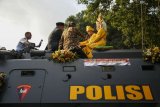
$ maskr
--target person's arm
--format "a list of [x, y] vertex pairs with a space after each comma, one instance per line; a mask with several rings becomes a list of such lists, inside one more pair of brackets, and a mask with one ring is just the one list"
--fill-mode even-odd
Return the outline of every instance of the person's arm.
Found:
[[48, 46], [47, 44], [48, 50], [51, 50], [51, 39], [48, 39]]
[[89, 43], [93, 43], [97, 42], [106, 35], [106, 33], [104, 29], [103, 28], [99, 29], [99, 30], [96, 35], [96, 37]]
[[42, 38], [38, 45], [34, 46], [37, 47], [41, 47], [41, 45], [43, 41]]
[[61, 38], [59, 42], [59, 47], [57, 48], [61, 50], [62, 49], [63, 49], [64, 36], [64, 32], [63, 31]]
[[80, 46], [85, 46], [88, 42], [88, 40], [87, 40], [80, 42]]
[[80, 37], [85, 38], [84, 34], [83, 36], [82, 34], [77, 28], [77, 33]]
[[52, 41], [52, 37], [53, 31], [49, 36], [48, 40], [47, 49], [50, 50], [52, 49], [52, 44], [51, 46]]

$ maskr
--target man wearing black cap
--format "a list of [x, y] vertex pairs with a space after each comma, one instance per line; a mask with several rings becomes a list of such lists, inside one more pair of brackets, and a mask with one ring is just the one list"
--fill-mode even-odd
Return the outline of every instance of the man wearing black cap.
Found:
[[60, 41], [62, 33], [64, 29], [64, 23], [62, 22], [57, 22], [56, 24], [56, 28], [53, 30], [49, 36], [48, 41], [48, 45], [47, 46], [48, 50], [54, 51], [58, 50], [59, 41]]

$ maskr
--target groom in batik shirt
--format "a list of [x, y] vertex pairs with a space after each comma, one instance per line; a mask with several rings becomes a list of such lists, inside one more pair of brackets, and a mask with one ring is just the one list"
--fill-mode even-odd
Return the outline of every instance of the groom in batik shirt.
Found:
[[59, 49], [68, 50], [73, 51], [71, 52], [75, 52], [80, 56], [78, 57], [85, 58], [86, 58], [86, 56], [81, 49], [79, 45], [79, 43], [80, 37], [84, 37], [82, 35], [76, 27], [76, 24], [72, 22], [71, 21], [68, 25], [68, 26], [64, 31], [62, 35], [61, 39], [59, 43]]

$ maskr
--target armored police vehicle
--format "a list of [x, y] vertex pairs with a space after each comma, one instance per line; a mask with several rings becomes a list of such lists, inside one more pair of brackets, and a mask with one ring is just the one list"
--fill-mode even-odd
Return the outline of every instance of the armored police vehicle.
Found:
[[131, 107], [158, 107], [160, 102], [160, 65], [144, 62], [142, 58], [142, 50], [119, 50], [97, 51], [93, 52], [94, 59], [79, 59], [73, 62], [67, 63], [56, 63], [49, 59], [52, 53], [50, 52], [38, 50], [33, 50], [28, 53], [17, 53], [16, 51], [0, 50], [0, 72], [4, 72], [6, 76], [4, 84], [0, 89], [0, 106], [13, 105], [23, 107], [25, 106], [30, 107], [34, 106], [39, 107], [59, 107], [63, 106], [70, 107]]

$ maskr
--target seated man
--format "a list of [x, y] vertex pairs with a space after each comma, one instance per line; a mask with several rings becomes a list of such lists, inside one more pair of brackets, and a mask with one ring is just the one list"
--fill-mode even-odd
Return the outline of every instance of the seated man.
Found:
[[88, 58], [92, 58], [93, 57], [92, 52], [93, 48], [94, 48], [98, 46], [105, 46], [106, 44], [106, 33], [104, 29], [102, 28], [99, 29], [97, 33], [94, 33], [94, 29], [90, 26], [87, 26], [86, 29], [87, 32], [90, 37], [88, 40], [81, 42], [80, 41], [80, 46], [83, 47], [83, 50], [85, 54], [86, 54]]
[[28, 40], [30, 40], [32, 36], [31, 32], [26, 32], [25, 35], [25, 37], [20, 40], [16, 48], [16, 51], [23, 51], [29, 47], [30, 43]]
[[68, 50], [73, 51], [71, 52], [76, 52], [79, 56], [81, 58], [86, 58], [86, 56], [82, 50], [81, 49], [79, 45], [79, 36], [83, 36], [81, 34], [76, 27], [75, 23], [71, 22], [68, 24], [68, 28], [65, 29], [62, 35], [61, 39], [59, 43], [59, 49]]

